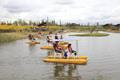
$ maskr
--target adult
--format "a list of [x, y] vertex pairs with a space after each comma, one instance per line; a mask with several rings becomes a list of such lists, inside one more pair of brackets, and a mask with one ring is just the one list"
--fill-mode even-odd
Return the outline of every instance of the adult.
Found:
[[32, 40], [32, 35], [30, 33], [28, 36], [29, 41], [30, 40]]
[[55, 39], [59, 39], [57, 33], [55, 35]]
[[52, 34], [51, 36], [52, 32], [48, 32], [50, 33], [48, 34], [46, 40], [47, 38], [48, 45], [52, 43], [52, 40], [51, 42], [52, 38]]
[[58, 43], [60, 42], [56, 41], [53, 43], [53, 47], [55, 51], [55, 56], [58, 55], [59, 57], [63, 57], [64, 50], [61, 46], [60, 47]]

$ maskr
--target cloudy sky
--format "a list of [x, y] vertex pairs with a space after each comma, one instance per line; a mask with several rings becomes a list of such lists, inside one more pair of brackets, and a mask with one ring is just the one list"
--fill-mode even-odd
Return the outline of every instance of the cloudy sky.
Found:
[[38, 21], [42, 19], [46, 19], [48, 17], [49, 19], [54, 20], [54, 19], [59, 22], [61, 20], [63, 22], [70, 22], [85, 23], [89, 23], [87, 22], [94, 23], [98, 22], [103, 23], [120, 23], [120, 0], [0, 0], [0, 20], [9, 20], [22, 19], [29, 20]]

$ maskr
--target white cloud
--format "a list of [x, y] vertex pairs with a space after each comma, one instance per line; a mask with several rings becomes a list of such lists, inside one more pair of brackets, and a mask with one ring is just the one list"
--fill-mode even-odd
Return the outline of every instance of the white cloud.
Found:
[[19, 18], [24, 19], [37, 20], [41, 20], [41, 19], [49, 17], [50, 19], [54, 19], [58, 21], [61, 20], [63, 21], [61, 22], [68, 22], [66, 21], [81, 23], [89, 23], [87, 22], [94, 23], [98, 22], [103, 23], [120, 23], [120, 4], [119, 6], [120, 0], [0, 0], [0, 19], [17, 19]]

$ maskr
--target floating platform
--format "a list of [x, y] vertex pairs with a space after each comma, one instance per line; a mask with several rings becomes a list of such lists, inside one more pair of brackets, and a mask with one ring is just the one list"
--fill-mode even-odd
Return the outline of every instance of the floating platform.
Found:
[[28, 44], [35, 45], [36, 44], [40, 44], [40, 42], [25, 42]]
[[59, 42], [60, 45], [68, 45], [70, 43], [68, 42]]
[[87, 64], [88, 61], [87, 56], [81, 56], [79, 57], [71, 57], [66, 59], [62, 58], [58, 58], [48, 57], [43, 59], [44, 62], [56, 63], [69, 64], [76, 64], [83, 65]]
[[[53, 50], [54, 50], [53, 46], [47, 46], [49, 45], [41, 47], [41, 49]], [[67, 49], [67, 45], [61, 45], [61, 46], [63, 49]]]

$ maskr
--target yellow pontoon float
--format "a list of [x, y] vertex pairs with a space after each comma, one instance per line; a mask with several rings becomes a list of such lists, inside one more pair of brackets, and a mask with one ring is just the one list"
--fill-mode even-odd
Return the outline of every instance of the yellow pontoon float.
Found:
[[[49, 45], [41, 47], [41, 49], [53, 50], [54, 50], [53, 46], [52, 45], [50, 46]], [[62, 48], [67, 49], [67, 45], [61, 45]]]
[[30, 41], [32, 42], [25, 42], [28, 44], [35, 45], [36, 44], [40, 44], [40, 42], [34, 42]]
[[87, 56], [82, 56], [78, 57], [71, 57], [66, 59], [62, 58], [48, 57], [43, 59], [44, 62], [59, 63], [68, 64], [76, 64], [83, 65], [87, 64], [88, 61]]
[[70, 43], [68, 42], [62, 42], [64, 41], [58, 43], [61, 45], [68, 45]]

